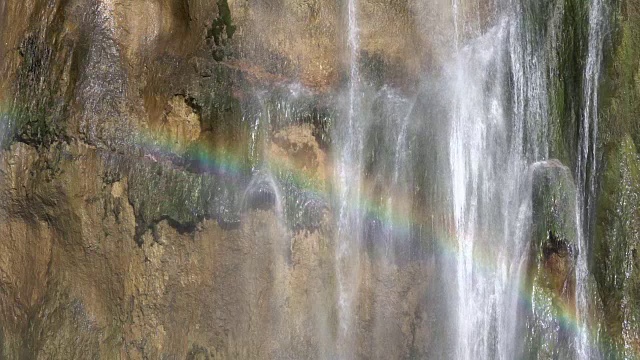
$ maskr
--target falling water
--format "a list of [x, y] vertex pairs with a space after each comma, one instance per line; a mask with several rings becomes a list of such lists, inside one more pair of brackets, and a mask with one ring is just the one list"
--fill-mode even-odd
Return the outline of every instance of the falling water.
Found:
[[[422, 79], [421, 90], [409, 95], [386, 84], [380, 87], [370, 85], [362, 71], [358, 0], [347, 1], [348, 84], [336, 106], [341, 117], [332, 132], [334, 149], [333, 202], [336, 210], [335, 257], [337, 331], [333, 349], [324, 349], [323, 355], [347, 359], [358, 358], [364, 337], [372, 337], [375, 342], [388, 334], [384, 320], [393, 314], [394, 302], [385, 303], [390, 285], [379, 279], [393, 279], [403, 258], [425, 260], [415, 249], [437, 239], [425, 234], [420, 212], [416, 220], [414, 203], [440, 201], [426, 206], [450, 208], [453, 220], [455, 249], [451, 265], [439, 258], [440, 272], [452, 272], [442, 276], [447, 292], [443, 301], [447, 313], [455, 315], [451, 342], [432, 352], [460, 359], [510, 359], [522, 357], [526, 329], [521, 311], [523, 280], [526, 276], [530, 248], [531, 206], [531, 179], [528, 168], [550, 157], [550, 131], [549, 76], [557, 65], [556, 55], [563, 10], [559, 5], [549, 12], [545, 31], [537, 31], [526, 14], [535, 3], [512, 1], [499, 2], [495, 10], [495, 20], [483, 31], [478, 24], [467, 24], [466, 1], [451, 0], [453, 28], [451, 54], [439, 77]], [[265, 158], [272, 128], [287, 125], [295, 116], [289, 106], [300, 89], [299, 85], [282, 101], [271, 107], [265, 90], [256, 94], [259, 105], [249, 122], [249, 154], [252, 176], [243, 198], [244, 207], [263, 205], [275, 211], [284, 233], [291, 226], [286, 203], [292, 195]], [[594, 181], [586, 178], [596, 173], [594, 157], [597, 131], [597, 90], [602, 48], [602, 1], [595, 0], [590, 8], [588, 60], [584, 72], [584, 106], [578, 162], [579, 208], [591, 209], [595, 191]], [[580, 236], [576, 276], [578, 315], [587, 313], [587, 236]], [[579, 359], [591, 358], [587, 331], [577, 332], [576, 347]], [[429, 213], [431, 231], [448, 226], [439, 214]], [[578, 222], [586, 234], [590, 213], [577, 212]], [[368, 311], [374, 325], [363, 335], [363, 311]], [[319, 331], [325, 347], [332, 331], [325, 323]], [[373, 299], [368, 310], [362, 293], [368, 285]], [[366, 283], [368, 272], [373, 272], [383, 287]], [[445, 199], [426, 193], [447, 187]], [[285, 246], [274, 250], [273, 259], [285, 256]], [[445, 154], [446, 160], [428, 160], [436, 154]], [[375, 269], [365, 269], [375, 257]]]
[[338, 186], [337, 203], [338, 215], [336, 253], [336, 259], [338, 287], [339, 325], [338, 346], [343, 357], [353, 357], [353, 351], [355, 344], [353, 331], [354, 311], [354, 304], [360, 281], [358, 277], [360, 262], [359, 256], [361, 242], [362, 222], [361, 214], [359, 209], [361, 192], [363, 127], [364, 118], [361, 112], [361, 84], [358, 59], [359, 53], [359, 33], [357, 17], [357, 0], [349, 0], [347, 6], [347, 15], [348, 31], [347, 44], [349, 51], [350, 66], [346, 118], [337, 135], [338, 143], [342, 144], [338, 155], [339, 159], [335, 175]]
[[454, 33], [454, 40], [455, 48], [458, 49], [460, 40], [459, 25], [459, 4], [458, 0], [452, 0], [452, 13], [453, 17]]
[[590, 238], [596, 192], [596, 186], [595, 182], [597, 167], [596, 154], [598, 127], [598, 90], [602, 57], [604, 22], [604, 5], [601, 0], [594, 0], [590, 2], [589, 11], [588, 49], [583, 78], [583, 103], [578, 154], [577, 161], [577, 185], [578, 185], [576, 214], [578, 227], [578, 256], [576, 270], [576, 301], [577, 315], [580, 326], [577, 336], [578, 352], [578, 359], [592, 359], [599, 355], [590, 347], [589, 330], [590, 322], [588, 318], [590, 310], [589, 295], [589, 270], [588, 259], [590, 251]]
[[[429, 128], [437, 137], [448, 136], [447, 144], [430, 144], [435, 151], [448, 154], [448, 164], [437, 164], [435, 171], [443, 174], [450, 173], [449, 185], [456, 236], [455, 269], [455, 301], [449, 303], [457, 317], [453, 355], [459, 359], [510, 359], [519, 356], [523, 350], [523, 319], [519, 309], [529, 256], [531, 209], [529, 166], [549, 158], [550, 109], [549, 100], [549, 75], [556, 71], [556, 58], [563, 7], [557, 6], [541, 16], [547, 21], [540, 29], [526, 13], [537, 4], [506, 2], [497, 6], [495, 23], [477, 37], [480, 27], [470, 32], [464, 23], [464, 2], [453, 0], [451, 4], [454, 30], [451, 60], [439, 82], [443, 82], [449, 126]], [[375, 225], [361, 207], [366, 186], [389, 189], [382, 196], [386, 212], [410, 214], [412, 192], [405, 192], [435, 173], [416, 173], [413, 163], [421, 153], [410, 133], [424, 131], [423, 125], [433, 120], [413, 110], [416, 103], [387, 88], [373, 92], [361, 79], [359, 57], [359, 36], [357, 3], [353, 0], [348, 2], [349, 82], [345, 118], [336, 131], [337, 158], [335, 175], [338, 210], [336, 256], [338, 286], [340, 331], [338, 341], [343, 357], [353, 357], [358, 314], [356, 307], [364, 243], [383, 244], [386, 261], [392, 263], [396, 252], [391, 250], [406, 243], [414, 235], [403, 236], [397, 222]], [[589, 135], [580, 142], [581, 185], [585, 183], [587, 156], [595, 151], [597, 90], [601, 46], [601, 4], [597, 0], [590, 9], [589, 54], [585, 75], [585, 109], [582, 133]], [[585, 311], [586, 251], [581, 250], [576, 273], [579, 311]], [[578, 353], [584, 355], [588, 346], [585, 332], [579, 332]], [[586, 199], [593, 198], [594, 184], [588, 181], [590, 194]], [[595, 162], [589, 160], [590, 173], [595, 173]], [[373, 165], [367, 160], [370, 152], [375, 159]], [[420, 101], [434, 101], [420, 98], [429, 92], [418, 95]]]
[[[550, 113], [547, 71], [555, 66], [555, 51], [558, 39], [557, 29], [562, 8], [553, 9], [546, 20], [550, 31], [536, 33], [527, 14], [527, 6], [539, 6], [514, 2], [499, 7], [499, 21], [483, 35], [470, 40], [458, 49], [454, 65], [450, 69], [453, 98], [451, 121], [450, 150], [451, 182], [458, 247], [456, 256], [457, 280], [457, 334], [456, 359], [510, 359], [518, 357], [523, 346], [521, 319], [518, 314], [523, 279], [526, 275], [530, 237], [531, 208], [530, 187], [527, 169], [533, 163], [547, 159], [549, 155], [549, 142], [548, 138]], [[454, 3], [454, 21], [458, 22], [456, 4]]]
[[[585, 2], [522, 0], [422, 0], [392, 1], [346, 0], [333, 18], [334, 4], [320, 6], [321, 1], [248, 2], [244, 5], [231, 4], [242, 42], [236, 59], [229, 13], [192, 27], [202, 3], [187, 10], [182, 18], [168, 1], [168, 27], [183, 26], [165, 40], [197, 28], [218, 32], [224, 21], [229, 42], [229, 59], [207, 59], [210, 48], [194, 50], [184, 62], [200, 72], [172, 90], [184, 103], [187, 117], [199, 118], [201, 127], [188, 142], [210, 149], [213, 166], [197, 156], [170, 149], [156, 158], [150, 149], [161, 148], [163, 136], [140, 145], [129, 133], [129, 121], [117, 108], [173, 114], [174, 109], [160, 103], [153, 66], [142, 71], [144, 81], [131, 87], [126, 72], [114, 66], [130, 56], [119, 32], [137, 37], [148, 24], [122, 30], [115, 1], [97, 1], [87, 30], [61, 22], [59, 38], [54, 29], [36, 43], [14, 44], [15, 67], [26, 67], [17, 77], [19, 97], [38, 99], [49, 82], [76, 81], [57, 102], [80, 110], [70, 113], [69, 134], [53, 139], [68, 148], [84, 142], [87, 151], [117, 152], [117, 147], [131, 147], [133, 159], [142, 158], [149, 170], [120, 174], [118, 184], [130, 192], [122, 204], [132, 226], [181, 225], [176, 235], [210, 228], [232, 240], [206, 242], [207, 250], [230, 249], [210, 267], [241, 284], [221, 304], [247, 301], [248, 321], [237, 329], [251, 333], [249, 346], [275, 358], [299, 358], [301, 353], [343, 359], [404, 357], [409, 358], [502, 359], [564, 357], [586, 360], [601, 357], [592, 337], [593, 290], [589, 284], [598, 172], [598, 101], [609, 6], [604, 0], [588, 0], [586, 18], [571, 23]], [[576, 256], [575, 269], [567, 270], [575, 284], [561, 284], [573, 293], [552, 294], [540, 301], [531, 285], [532, 249], [546, 239], [534, 239], [533, 170], [551, 162], [552, 156], [574, 164], [575, 198], [575, 239], [567, 239], [568, 254]], [[174, 193], [194, 195], [203, 205], [146, 211], [146, 188], [133, 178], [174, 180], [163, 171], [188, 184]], [[0, 145], [14, 138], [46, 167], [56, 150], [14, 132], [14, 114], [0, 113]], [[70, 69], [51, 77], [50, 39], [69, 46]], [[24, 179], [8, 179], [16, 182], [7, 194], [18, 191], [59, 191], [56, 184], [38, 187]], [[297, 110], [313, 112], [324, 106], [334, 121], [324, 129]], [[180, 47], [168, 47], [157, 69], [180, 67]], [[138, 63], [154, 59], [142, 55], [147, 39], [131, 52], [132, 75]], [[124, 190], [105, 191], [105, 218]], [[344, 32], [335, 54], [308, 54], [334, 41]], [[580, 67], [578, 80], [560, 72], [566, 63]], [[567, 309], [551, 309], [551, 297], [567, 296]], [[205, 92], [218, 85], [230, 88], [227, 99]], [[140, 246], [143, 252], [175, 248], [159, 242]], [[407, 36], [407, 48], [384, 41], [382, 31], [393, 40]], [[222, 320], [207, 325], [221, 334], [230, 331]], [[283, 28], [304, 40], [297, 42], [280, 35]], [[144, 129], [156, 126], [151, 117], [140, 120]], [[146, 97], [135, 106], [128, 105], [138, 92]], [[561, 91], [572, 92], [569, 99], [553, 99]], [[565, 52], [575, 51], [576, 61], [563, 59]], [[533, 336], [541, 349], [527, 349]], [[336, 31], [324, 39], [316, 34], [324, 30]], [[557, 150], [558, 141], [577, 148]], [[277, 18], [280, 2], [289, 13]], [[46, 216], [30, 214], [44, 223], [51, 220]], [[114, 122], [114, 134], [101, 144]], [[576, 119], [555, 119], [570, 112]], [[570, 326], [560, 322], [575, 314]], [[194, 212], [180, 221], [180, 212]], [[305, 27], [313, 21], [327, 26]], [[328, 133], [329, 142], [315, 131]], [[21, 131], [40, 131], [36, 125]], [[268, 230], [250, 228], [269, 224]], [[246, 7], [242, 17], [234, 11]], [[271, 12], [261, 19], [260, 10]], [[120, 209], [113, 211], [119, 223]]]
[[[456, 358], [463, 359], [511, 358], [511, 341], [505, 340], [513, 336], [514, 295], [523, 258], [523, 234], [517, 233], [521, 201], [519, 193], [526, 164], [522, 150], [522, 141], [518, 129], [522, 129], [522, 117], [508, 118], [508, 100], [505, 96], [507, 47], [509, 36], [509, 20], [503, 20], [484, 35], [460, 49], [452, 72], [454, 103], [450, 144], [453, 198], [458, 245], [457, 258], [458, 306], [458, 342]], [[485, 268], [484, 263], [496, 264]]]

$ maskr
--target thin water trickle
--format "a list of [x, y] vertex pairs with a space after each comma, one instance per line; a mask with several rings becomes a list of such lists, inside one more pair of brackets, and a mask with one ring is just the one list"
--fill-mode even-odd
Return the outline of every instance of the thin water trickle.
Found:
[[349, 82], [346, 118], [337, 136], [340, 147], [338, 154], [339, 158], [335, 174], [337, 186], [338, 216], [336, 250], [336, 272], [338, 284], [338, 301], [339, 323], [338, 348], [342, 356], [348, 358], [353, 357], [353, 351], [355, 344], [353, 331], [354, 313], [354, 303], [357, 295], [359, 282], [360, 250], [362, 223], [360, 208], [362, 165], [363, 119], [360, 108], [361, 98], [361, 84], [358, 59], [359, 51], [359, 32], [357, 14], [357, 0], [349, 0], [347, 6], [348, 43], [350, 67], [349, 72]]

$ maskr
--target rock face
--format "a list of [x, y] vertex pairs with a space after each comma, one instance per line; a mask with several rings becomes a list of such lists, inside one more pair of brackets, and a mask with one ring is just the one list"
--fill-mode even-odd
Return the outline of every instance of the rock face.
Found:
[[[327, 125], [332, 116], [324, 101], [327, 90], [340, 87], [346, 70], [342, 9], [334, 4], [314, 1], [248, 2], [217, 0], [150, 0], [127, 2], [104, 0], [29, 0], [0, 2], [0, 116], [2, 127], [0, 172], [0, 358], [15, 359], [114, 359], [335, 358], [337, 323], [333, 222], [326, 197], [330, 174], [327, 147]], [[423, 295], [432, 283], [433, 263], [418, 260], [401, 268], [391, 263], [382, 269], [373, 258], [362, 261], [357, 340], [359, 357], [424, 357], [431, 337], [427, 302]], [[379, 38], [372, 29], [401, 17], [409, 19], [411, 5], [372, 1], [365, 9], [372, 23], [363, 25], [363, 55], [380, 59], [374, 72], [384, 68], [386, 79], [405, 77], [430, 64], [419, 64], [414, 45], [419, 37], [410, 23], [400, 26], [382, 25], [395, 31]], [[265, 114], [278, 102], [261, 94], [284, 92], [293, 80], [302, 82], [317, 100], [303, 102], [279, 128]], [[263, 202], [263, 206], [248, 205], [244, 196], [255, 172], [265, 161], [273, 165], [269, 180], [286, 190], [289, 203]], [[297, 223], [289, 218], [307, 218], [309, 222]], [[370, 294], [380, 295], [375, 304]]]
[[607, 44], [605, 61], [606, 69], [601, 88], [603, 105], [600, 112], [600, 131], [598, 151], [601, 157], [598, 178], [599, 191], [596, 206], [596, 215], [592, 265], [597, 284], [597, 290], [602, 300], [605, 320], [600, 331], [602, 347], [606, 353], [615, 354], [608, 358], [622, 357], [635, 358], [640, 352], [640, 331], [638, 327], [640, 316], [640, 293], [639, 289], [640, 259], [638, 255], [640, 227], [638, 220], [639, 175], [638, 145], [640, 140], [640, 124], [637, 120], [640, 113], [640, 82], [638, 76], [640, 68], [640, 3], [636, 0], [619, 1], [611, 8], [609, 15], [616, 25], [611, 41]]
[[[197, 348], [213, 357], [233, 358], [286, 357], [294, 353], [316, 358], [321, 344], [317, 334], [331, 334], [332, 279], [325, 269], [331, 266], [331, 229], [293, 234], [278, 226], [279, 222], [272, 211], [253, 211], [243, 215], [242, 225], [234, 230], [223, 230], [214, 219], [199, 222], [196, 229], [188, 230], [176, 226], [171, 219], [159, 221], [141, 235], [140, 246], [135, 241], [136, 213], [127, 195], [131, 190], [128, 177], [110, 183], [104, 179], [107, 166], [96, 149], [80, 144], [66, 145], [60, 151], [67, 159], [59, 162], [57, 169], [39, 170], [54, 152], [38, 154], [34, 148], [18, 143], [3, 153], [2, 200], [6, 205], [1, 215], [2, 243], [2, 358], [182, 358]], [[296, 333], [277, 333], [275, 329], [289, 328]]]
[[[2, 326], [2, 358], [199, 358], [251, 358], [330, 357], [335, 326], [335, 281], [330, 270], [333, 266], [332, 230], [328, 223], [314, 231], [288, 232], [273, 210], [253, 210], [243, 213], [238, 228], [224, 230], [216, 219], [198, 221], [193, 228], [181, 226], [174, 218], [167, 216], [144, 230], [136, 243], [136, 233], [139, 229], [131, 178], [112, 179], [109, 158], [99, 150], [81, 143], [63, 145], [60, 149], [41, 152], [23, 143], [17, 143], [2, 153], [1, 200], [5, 205], [0, 216], [0, 229], [4, 235], [0, 243]], [[386, 300], [374, 303], [363, 301], [360, 309], [362, 324], [358, 326], [362, 357], [370, 357], [371, 351], [391, 357], [425, 353], [429, 338], [427, 306], [422, 296], [431, 280], [423, 275], [434, 272], [426, 263], [414, 263], [409, 268], [383, 267], [368, 261], [363, 264], [363, 299], [372, 299], [374, 293]], [[367, 343], [375, 331], [384, 342]], [[54, 168], [48, 167], [60, 156]]]
[[627, 135], [625, 139], [609, 151], [605, 160], [606, 171], [603, 176], [604, 187], [599, 200], [600, 212], [598, 216], [599, 224], [595, 251], [595, 261], [598, 265], [596, 274], [599, 290], [602, 296], [606, 317], [605, 327], [607, 339], [607, 345], [618, 349], [617, 352], [626, 354], [631, 353], [636, 354], [640, 347], [638, 321], [640, 314], [637, 304], [640, 299], [640, 282], [638, 276], [640, 269], [640, 259], [637, 252], [640, 247], [640, 185], [640, 160], [632, 139]]
[[[114, 359], [335, 358], [338, 317], [335, 271], [334, 215], [326, 195], [331, 189], [331, 142], [329, 128], [344, 115], [335, 110], [350, 70], [345, 3], [315, 0], [244, 1], [236, 0], [3, 0], [0, 9], [0, 359]], [[640, 1], [620, 0], [610, 5], [611, 36], [607, 37], [596, 158], [602, 159], [595, 177], [598, 191], [590, 268], [595, 276], [591, 296], [602, 300], [604, 320], [598, 330], [604, 352], [628, 358], [640, 353], [640, 202], [638, 146], [640, 139]], [[436, 284], [437, 264], [411, 232], [411, 246], [400, 263], [386, 261], [374, 242], [359, 260], [358, 298], [355, 302], [354, 351], [358, 358], [448, 358], [451, 354], [431, 351], [451, 334], [434, 331], [450, 314], [435, 313], [447, 284]], [[461, 41], [480, 34], [495, 15], [490, 1], [456, 1], [455, 14], [450, 0], [361, 0], [358, 6], [361, 77], [374, 90], [386, 85], [407, 93], [423, 78], [436, 78], [454, 45], [449, 35], [455, 31]], [[575, 315], [576, 191], [571, 171], [555, 160], [532, 168], [532, 224], [526, 288], [533, 302], [526, 312], [532, 357], [549, 358], [569, 356], [543, 344], [566, 344], [568, 327], [556, 320]], [[527, 8], [533, 20], [558, 10], [566, 30], [561, 35], [537, 28], [544, 36], [557, 36], [559, 63], [553, 64], [549, 153], [571, 167], [575, 166], [587, 26], [585, 1], [559, 0], [554, 6]], [[430, 113], [436, 120], [408, 133], [429, 135], [411, 137], [428, 156], [417, 161], [414, 171], [431, 175], [412, 189], [388, 189], [389, 178], [367, 179], [364, 191], [375, 211], [388, 191], [396, 191], [398, 224], [415, 223], [415, 233], [435, 232], [430, 223], [451, 221], [431, 204], [445, 204], [450, 193], [440, 185], [447, 176], [437, 170], [450, 159], [436, 150], [447, 148], [445, 112], [439, 103], [442, 89], [434, 86], [416, 97], [413, 112]], [[247, 191], [256, 178], [258, 199]], [[465, 26], [455, 30], [454, 17]], [[375, 166], [376, 153], [366, 154]], [[557, 332], [536, 330], [550, 326]], [[273, 171], [260, 172], [267, 163]]]
[[282, 166], [300, 169], [309, 177], [318, 180], [321, 184], [326, 184], [328, 180], [327, 155], [320, 147], [313, 134], [313, 127], [308, 125], [290, 127], [282, 130], [274, 135], [270, 151], [270, 157], [272, 161], [280, 163]]
[[[540, 359], [567, 358], [570, 354], [571, 328], [562, 323], [562, 318], [571, 317], [576, 312], [575, 295], [575, 268], [577, 255], [576, 190], [570, 170], [556, 160], [535, 163], [531, 168], [532, 184], [532, 211], [531, 248], [529, 258], [529, 274], [526, 286], [527, 292], [531, 294], [531, 307], [527, 316], [527, 326], [530, 330], [527, 356]], [[553, 328], [552, 332], [543, 330]]]
[[545, 261], [555, 256], [568, 257], [569, 263], [576, 252], [577, 231], [576, 216], [576, 190], [571, 172], [568, 167], [564, 166], [557, 160], [549, 160], [532, 165], [532, 220], [533, 226], [532, 233], [533, 247], [535, 252], [543, 255]]
[[199, 139], [201, 132], [201, 124], [200, 117], [191, 106], [187, 103], [187, 99], [183, 96], [175, 96], [170, 101], [166, 109], [161, 123], [156, 131], [165, 136], [169, 146], [174, 149], [177, 153], [183, 153], [188, 145], [195, 142]]

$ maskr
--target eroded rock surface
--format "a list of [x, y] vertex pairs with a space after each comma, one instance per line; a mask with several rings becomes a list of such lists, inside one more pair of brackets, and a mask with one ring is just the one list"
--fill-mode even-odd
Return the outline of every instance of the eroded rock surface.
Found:
[[[314, 0], [251, 1], [221, 0], [8, 0], [0, 2], [0, 335], [0, 358], [210, 359], [227, 358], [335, 358], [337, 325], [334, 233], [331, 204], [327, 197], [333, 170], [327, 128], [345, 115], [330, 110], [339, 102], [350, 68], [345, 4]], [[588, 286], [604, 303], [606, 345], [612, 352], [630, 356], [640, 349], [638, 299], [639, 249], [638, 91], [639, 7], [636, 0], [613, 3], [610, 16], [621, 24], [608, 41], [612, 50], [602, 94], [604, 110], [596, 149], [603, 160], [593, 259], [597, 283]], [[495, 15], [490, 1], [448, 1], [413, 1], [365, 0], [357, 9], [362, 81], [377, 92], [384, 84], [410, 94], [420, 80], [433, 84], [453, 48], [484, 32]], [[432, 324], [450, 321], [431, 302], [447, 284], [434, 287], [436, 263], [422, 252], [428, 246], [411, 237], [401, 262], [385, 262], [386, 250], [371, 238], [360, 262], [353, 352], [360, 358], [441, 358], [451, 354], [431, 354], [435, 339], [445, 340], [450, 334], [437, 334]], [[533, 168], [533, 224], [526, 289], [532, 294], [535, 323], [555, 328], [557, 332], [532, 332], [533, 351], [541, 357], [568, 356], [534, 345], [567, 343], [567, 329], [555, 319], [575, 312], [575, 190], [570, 170], [552, 160]], [[438, 100], [443, 90], [437, 87], [417, 94], [413, 112], [429, 113], [434, 120], [408, 132], [429, 135], [415, 140], [423, 150], [413, 171], [429, 174], [416, 190], [388, 188], [389, 178], [367, 178], [363, 188], [375, 211], [392, 191], [398, 200], [392, 209], [403, 217], [396, 222], [422, 234], [432, 231], [433, 221], [447, 223], [445, 212], [430, 203], [445, 204], [449, 195], [439, 184], [447, 177], [434, 164], [447, 163], [444, 115]], [[559, 73], [553, 92], [550, 152], [568, 166], [575, 162], [586, 24], [583, 3], [567, 0], [542, 10], [567, 9], [558, 20], [569, 30], [561, 35]], [[245, 198], [247, 186], [266, 162], [275, 166], [268, 179], [283, 188], [285, 201], [276, 207], [276, 195], [268, 185], [269, 200], [260, 206]], [[291, 107], [286, 124], [277, 124], [268, 116], [283, 103], [268, 98], [280, 91], [295, 99], [314, 98]], [[536, 338], [540, 333], [555, 334], [551, 339]]]
[[[106, 0], [4, 1], [0, 6], [0, 117], [3, 131], [0, 169], [0, 357], [14, 359], [168, 359], [335, 358], [337, 317], [332, 211], [326, 195], [332, 170], [327, 151], [327, 125], [331, 119], [326, 92], [341, 86], [348, 69], [341, 7], [331, 3], [290, 1], [272, 3], [202, 0], [151, 0], [128, 2]], [[417, 261], [400, 267], [391, 263], [381, 271], [375, 258], [363, 260], [357, 353], [366, 359], [380, 353], [384, 358], [422, 356], [431, 336], [427, 303], [423, 296], [432, 282], [433, 263]], [[394, 17], [411, 18], [410, 4], [371, 3], [364, 11], [372, 17], [363, 26], [363, 56], [379, 59], [370, 79], [383, 69], [385, 79], [407, 77], [427, 65], [419, 63], [415, 42], [421, 41], [409, 22], [402, 26]], [[269, 177], [287, 192], [285, 205], [247, 206], [244, 196], [258, 167], [267, 160], [275, 170]], [[324, 100], [301, 100], [287, 124], [276, 127], [265, 115], [274, 103], [260, 94], [296, 88], [293, 83], [301, 82], [307, 90], [302, 97]], [[382, 37], [372, 36], [383, 22], [394, 22], [393, 31]], [[374, 303], [368, 294], [381, 296]]]

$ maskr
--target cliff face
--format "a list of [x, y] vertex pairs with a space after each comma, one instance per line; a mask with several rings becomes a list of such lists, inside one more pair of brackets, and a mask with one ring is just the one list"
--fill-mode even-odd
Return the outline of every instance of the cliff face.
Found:
[[[0, 0], [0, 359], [56, 358], [191, 359], [244, 358], [336, 358], [339, 309], [335, 255], [336, 211], [331, 201], [333, 165], [332, 127], [345, 116], [339, 111], [350, 66], [344, 3], [315, 0], [246, 1], [226, 0]], [[640, 242], [640, 162], [638, 158], [640, 77], [638, 1], [622, 0], [610, 4], [611, 36], [607, 38], [596, 155], [599, 161], [590, 265], [595, 278], [592, 296], [599, 305], [603, 349], [610, 354], [640, 354], [640, 262], [637, 253]], [[404, 188], [397, 209], [427, 233], [444, 212], [447, 194], [439, 184], [446, 173], [431, 171], [447, 158], [442, 117], [439, 88], [420, 89], [419, 82], [438, 78], [456, 45], [449, 40], [454, 30], [462, 40], [481, 34], [496, 16], [489, 2], [463, 1], [458, 4], [459, 29], [453, 27], [451, 1], [366, 0], [358, 8], [362, 80], [377, 91], [386, 86], [418, 98], [410, 111], [428, 113], [436, 120], [413, 129], [426, 137], [410, 139], [434, 154], [430, 159], [418, 159], [412, 171], [434, 174], [412, 192]], [[436, 243], [412, 242], [409, 250], [390, 261], [372, 239], [358, 261], [353, 350], [355, 358], [446, 358], [450, 333], [444, 277]], [[574, 168], [579, 131], [580, 91], [587, 22], [581, 2], [565, 0], [559, 49], [558, 76], [552, 86], [551, 156]], [[539, 296], [551, 312], [574, 307], [574, 234], [548, 234], [556, 224], [546, 218], [536, 223], [527, 285], [549, 291]], [[568, 211], [547, 208], [574, 190], [568, 169], [552, 162], [569, 190], [540, 196], [539, 213]], [[390, 179], [375, 178], [369, 171], [364, 182], [366, 196], [381, 203]], [[385, 150], [384, 131], [366, 140], [378, 145], [367, 160], [374, 168]], [[388, 127], [382, 114], [375, 126]], [[531, 338], [542, 347], [550, 339]], [[268, 161], [271, 171], [259, 168]]]
[[[192, 229], [183, 229], [170, 219], [157, 222], [136, 241], [136, 213], [127, 195], [131, 190], [128, 176], [116, 181], [105, 181], [105, 162], [97, 150], [82, 144], [65, 145], [58, 150], [36, 152], [32, 147], [19, 143], [3, 153], [3, 201], [7, 206], [2, 213], [2, 260], [3, 358], [138, 358], [185, 357], [188, 352], [204, 352], [213, 356], [236, 357], [283, 356], [281, 348], [297, 350], [312, 357], [317, 348], [316, 328], [331, 319], [317, 318], [318, 314], [330, 314], [331, 297], [324, 291], [332, 281], [322, 269], [331, 266], [327, 230], [292, 234], [281, 228], [273, 212], [258, 210], [245, 212], [240, 227], [224, 231], [215, 220], [204, 220]], [[41, 167], [44, 157], [59, 155], [67, 159], [58, 162], [55, 174]], [[296, 333], [275, 333], [271, 327], [280, 328], [283, 321], [295, 325]]]
[[639, 115], [640, 81], [638, 74], [640, 70], [640, 3], [633, 0], [613, 2], [611, 10], [613, 29], [606, 58], [607, 70], [602, 87], [601, 103], [602, 134], [599, 143], [599, 154], [602, 158], [599, 173], [599, 193], [597, 204], [593, 267], [598, 286], [598, 290], [604, 305], [606, 320], [604, 330], [607, 347], [613, 353], [633, 358], [640, 353], [640, 258], [638, 254], [640, 247], [640, 228], [638, 207], [640, 196], [639, 180], [640, 156], [638, 150], [640, 131]]
[[[345, 61], [341, 7], [321, 2], [237, 2], [221, 0], [157, 0], [126, 2], [103, 0], [3, 1], [0, 5], [0, 107], [3, 130], [0, 187], [0, 358], [187, 358], [191, 359], [244, 358], [331, 357], [337, 325], [332, 221], [326, 198], [313, 197], [311, 222], [288, 228], [283, 224], [282, 203], [268, 176], [255, 184], [249, 183], [252, 167], [265, 156], [281, 167], [281, 177], [291, 168], [302, 169], [305, 178], [291, 185], [293, 201], [309, 198], [303, 188], [327, 189], [329, 174], [326, 93], [344, 82]], [[391, 264], [384, 270], [370, 260], [363, 261], [358, 354], [369, 357], [372, 351], [393, 357], [424, 353], [430, 337], [424, 297], [432, 268], [419, 260], [399, 269]], [[391, 77], [405, 76], [423, 66], [412, 24], [394, 26], [398, 16], [409, 19], [409, 5], [371, 2], [364, 11], [370, 14], [367, 32], [389, 23], [387, 36], [363, 34], [366, 50]], [[254, 132], [248, 118], [278, 101], [277, 94], [295, 78], [317, 93], [303, 99], [291, 124]], [[266, 102], [256, 96], [256, 88], [276, 94]], [[252, 136], [273, 138], [268, 147]], [[372, 320], [374, 314], [385, 314], [384, 323]], [[371, 343], [369, 334], [374, 333], [383, 341]], [[384, 300], [372, 303], [372, 292]]]

